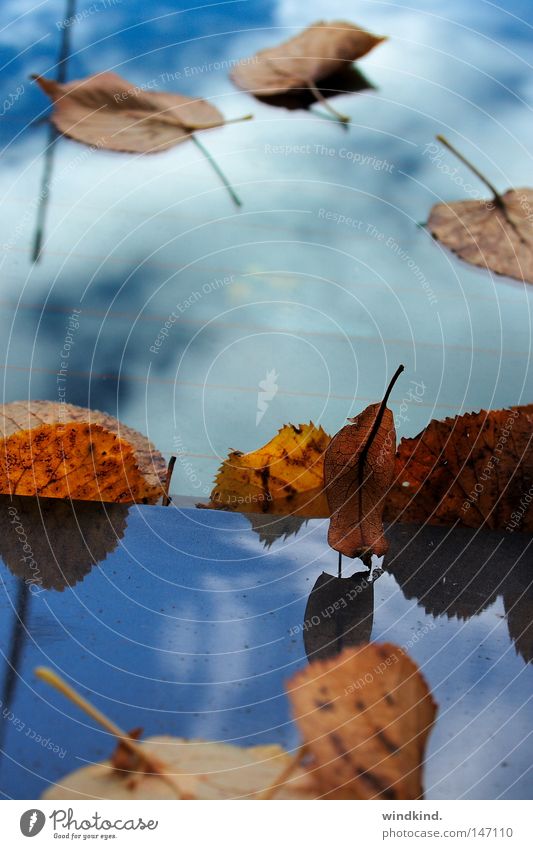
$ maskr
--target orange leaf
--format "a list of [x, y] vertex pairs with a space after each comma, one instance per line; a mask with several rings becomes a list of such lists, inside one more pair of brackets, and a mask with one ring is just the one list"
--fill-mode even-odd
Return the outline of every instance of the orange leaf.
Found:
[[533, 531], [533, 511], [530, 507], [533, 497], [533, 406], [466, 414], [441, 421], [433, 420], [417, 437], [401, 440], [395, 463], [395, 481], [388, 495], [385, 510], [385, 520], [390, 521], [452, 525], [458, 522], [463, 526], [529, 531]]
[[423, 797], [422, 768], [426, 743], [436, 714], [436, 706], [429, 689], [417, 666], [402, 649], [393, 644], [371, 644], [346, 650], [334, 658], [314, 662], [307, 668], [296, 673], [288, 683], [288, 691], [295, 720], [301, 731], [306, 749], [312, 760], [308, 767], [318, 785], [322, 799], [417, 799]]
[[154, 503], [162, 495], [166, 471], [164, 459], [147, 438], [107, 414], [67, 404], [61, 404], [45, 401], [15, 402], [0, 406], [0, 492], [13, 495], [32, 495], [112, 502], [133, 502]]

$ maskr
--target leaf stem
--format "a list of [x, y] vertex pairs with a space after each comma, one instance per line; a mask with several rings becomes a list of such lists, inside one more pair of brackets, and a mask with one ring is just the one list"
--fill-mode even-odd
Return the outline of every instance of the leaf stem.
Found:
[[457, 150], [453, 144], [449, 142], [445, 136], [438, 134], [435, 138], [448, 149], [465, 165], [484, 183], [491, 192], [493, 194], [494, 200], [499, 206], [503, 205], [502, 197], [500, 193], [490, 181], [461, 153]]
[[350, 117], [338, 112], [329, 102], [327, 98], [324, 97], [322, 93], [312, 80], [310, 79], [306, 81], [306, 83], [309, 89], [317, 101], [331, 114], [344, 125], [350, 123]]
[[166, 477], [164, 487], [164, 493], [162, 502], [162, 506], [169, 506], [171, 502], [171, 497], [169, 496], [169, 492], [170, 484], [174, 468], [176, 461], [176, 456], [172, 455], [170, 458], [167, 469]]
[[339, 553], [338, 560], [338, 579], [342, 578], [342, 554], [339, 550], [338, 555]]
[[199, 131], [218, 128], [219, 127], [253, 119], [253, 114], [247, 114], [247, 115], [231, 119], [225, 120], [224, 119], [222, 124], [220, 121], [216, 122], [210, 122], [203, 124], [199, 123], [189, 124], [185, 122], [181, 123], [186, 129], [190, 129], [194, 131]]
[[282, 771], [270, 785], [257, 797], [261, 800], [271, 800], [277, 792], [282, 789], [299, 765], [307, 750], [306, 744], [302, 744], [296, 751]]
[[[361, 452], [358, 463], [359, 479], [359, 485], [358, 489], [359, 495], [359, 503], [360, 515], [363, 516], [363, 506], [362, 502], [365, 476], [365, 465], [367, 456], [371, 445], [375, 437], [379, 430], [390, 394], [399, 376], [404, 370], [404, 365], [400, 364], [392, 378], [389, 384], [379, 408], [375, 419]], [[370, 552], [365, 552], [360, 558], [367, 568], [371, 570], [372, 561]]]
[[404, 370], [404, 365], [400, 364], [392, 378], [389, 384], [380, 406], [374, 422], [360, 455], [360, 468], [363, 469], [366, 456], [375, 437], [379, 429], [386, 407], [391, 392], [399, 376]]
[[226, 188], [235, 205], [239, 207], [242, 206], [242, 202], [236, 193], [222, 170], [211, 154], [198, 139], [196, 135], [193, 132], [190, 137], [197, 147], [203, 154], [209, 162], [217, 175]]
[[131, 737], [87, 700], [73, 689], [64, 679], [48, 667], [37, 667], [34, 671], [36, 677], [53, 687], [108, 731], [145, 764], [149, 773], [158, 775], [170, 784], [179, 797], [183, 798], [181, 791], [170, 775], [165, 773], [163, 764], [154, 756], [146, 751], [143, 746], [136, 742]]
[[75, 704], [109, 732], [118, 738], [133, 752], [145, 759], [146, 755], [139, 746], [130, 739], [128, 735], [117, 726], [113, 721], [108, 718], [82, 696], [75, 691], [71, 686], [52, 670], [46, 667], [38, 667], [34, 670], [36, 677], [53, 687], [64, 696]]

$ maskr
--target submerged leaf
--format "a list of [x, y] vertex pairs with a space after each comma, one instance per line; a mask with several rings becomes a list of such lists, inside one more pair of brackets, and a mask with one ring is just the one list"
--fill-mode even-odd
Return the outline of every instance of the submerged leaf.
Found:
[[154, 503], [162, 496], [167, 467], [162, 456], [145, 436], [121, 423], [107, 414], [73, 405], [46, 401], [14, 402], [0, 406], [0, 492], [13, 495], [31, 495], [110, 502], [135, 502]]
[[371, 636], [373, 621], [374, 593], [374, 583], [367, 572], [355, 573], [351, 578], [339, 578], [323, 572], [316, 581], [307, 601], [302, 628], [304, 645], [309, 662], [338, 655], [344, 648], [368, 642]]
[[292, 677], [287, 685], [294, 717], [303, 737], [305, 748], [312, 758], [309, 767], [323, 799], [418, 799], [423, 796], [422, 769], [426, 744], [436, 713], [436, 707], [430, 691], [417, 666], [402, 649], [394, 645], [372, 643], [353, 649], [346, 649], [337, 657], [315, 662]]

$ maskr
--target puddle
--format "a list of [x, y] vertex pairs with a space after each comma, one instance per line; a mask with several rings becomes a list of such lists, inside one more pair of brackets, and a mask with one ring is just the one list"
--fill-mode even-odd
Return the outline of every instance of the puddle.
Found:
[[32, 669], [43, 664], [54, 666], [126, 729], [141, 725], [148, 735], [166, 733], [250, 744], [274, 742], [291, 747], [299, 739], [289, 713], [283, 682], [313, 657], [323, 657], [346, 645], [371, 638], [403, 645], [423, 669], [440, 708], [431, 737], [426, 766], [426, 798], [527, 798], [530, 790], [527, 772], [530, 762], [532, 619], [531, 537], [465, 530], [397, 526], [389, 530], [391, 549], [384, 562], [369, 573], [356, 561], [343, 560], [343, 577], [338, 579], [336, 554], [326, 544], [327, 521], [312, 519], [273, 538], [253, 532], [246, 516], [216, 511], [172, 508], [78, 504], [18, 499], [20, 525], [33, 524], [26, 536], [42, 575], [42, 585], [22, 562], [15, 524], [9, 522], [10, 499], [2, 498], [0, 643], [6, 656], [0, 679], [2, 745], [6, 753], [0, 766], [1, 791], [13, 798], [37, 798], [47, 784], [81, 763], [106, 757], [113, 745], [108, 735], [34, 679]]

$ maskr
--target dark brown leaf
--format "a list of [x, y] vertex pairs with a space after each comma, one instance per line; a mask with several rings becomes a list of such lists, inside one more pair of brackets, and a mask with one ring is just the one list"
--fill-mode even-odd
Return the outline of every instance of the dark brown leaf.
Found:
[[331, 516], [328, 534], [328, 542], [331, 547], [350, 558], [359, 557], [368, 563], [372, 553], [381, 557], [389, 547], [384, 534], [382, 519], [384, 500], [393, 478], [396, 436], [392, 412], [386, 406], [387, 400], [397, 378], [404, 369], [400, 366], [393, 378], [381, 403], [370, 405], [332, 438], [325, 453], [324, 468], [324, 485]]
[[434, 420], [416, 437], [401, 440], [395, 463], [394, 483], [387, 497], [384, 514], [385, 520], [421, 524], [452, 525], [458, 523], [472, 528], [482, 527], [533, 532], [533, 407], [527, 406], [504, 410], [482, 411], [440, 421]]

